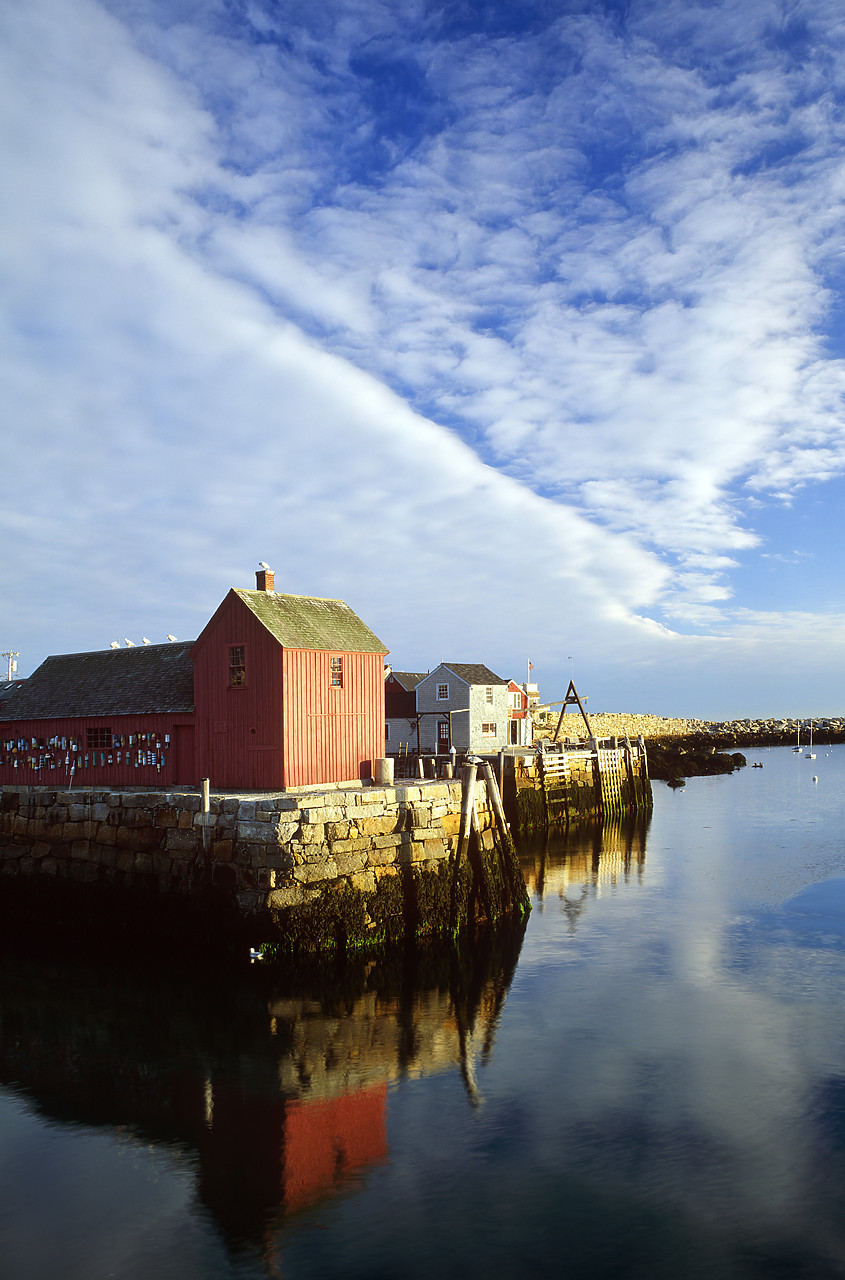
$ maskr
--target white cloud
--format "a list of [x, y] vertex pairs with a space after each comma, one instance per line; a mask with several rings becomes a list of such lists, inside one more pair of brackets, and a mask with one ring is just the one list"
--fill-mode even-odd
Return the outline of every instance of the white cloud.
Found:
[[[62, 620], [81, 647], [130, 625], [108, 611], [150, 609], [194, 632], [227, 586], [258, 558], [276, 559], [293, 589], [347, 595], [412, 667], [455, 655], [510, 662], [527, 646], [554, 670], [562, 647], [580, 643], [605, 663], [624, 653], [646, 666], [669, 645], [686, 673], [713, 645], [676, 635], [678, 627], [734, 636], [739, 664], [757, 644], [810, 623], [779, 616], [750, 623], [731, 602], [735, 554], [763, 545], [744, 525], [744, 490], [784, 494], [845, 470], [842, 363], [826, 354], [820, 330], [833, 299], [825, 273], [841, 254], [836, 205], [841, 203], [840, 124], [825, 95], [841, 78], [841, 44], [831, 42], [828, 72], [801, 76], [777, 45], [755, 42], [777, 11], [719, 12], [747, 52], [740, 72], [728, 74], [712, 12], [668, 7], [658, 30], [644, 5], [627, 35], [589, 14], [559, 19], [542, 34], [438, 41], [435, 21], [421, 10], [413, 43], [391, 9], [363, 3], [334, 15], [292, 10], [282, 32], [275, 9], [249, 6], [250, 38], [224, 7], [185, 5], [170, 19], [154, 4], [75, 4], [71, 23], [62, 0], [36, 0], [3, 16], [5, 149], [3, 370], [13, 465], [4, 472], [1, 526], [22, 552], [7, 572], [11, 600], [24, 598], [34, 564], [63, 564]], [[365, 78], [364, 54], [414, 79], [407, 118]], [[56, 600], [40, 600], [28, 625], [33, 649], [56, 647]], [[133, 586], [115, 591], [122, 564]], [[87, 607], [69, 611], [74, 588]], [[831, 16], [817, 5], [819, 32]]]

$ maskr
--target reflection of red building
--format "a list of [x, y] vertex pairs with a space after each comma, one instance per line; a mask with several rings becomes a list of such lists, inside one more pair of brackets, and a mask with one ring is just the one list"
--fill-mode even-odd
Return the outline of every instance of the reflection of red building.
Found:
[[285, 1105], [285, 1145], [282, 1175], [284, 1208], [290, 1212], [313, 1203], [357, 1170], [387, 1162], [388, 1152], [385, 1115], [387, 1086], [382, 1085], [373, 1089], [328, 1100], [314, 1101], [291, 1100]]
[[386, 1085], [326, 1099], [301, 1100], [208, 1081], [194, 1101], [194, 1134], [199, 1156], [199, 1189], [201, 1198], [230, 1239], [253, 1239], [265, 1235], [268, 1222], [318, 1203], [321, 1198], [344, 1189], [355, 1175], [387, 1162]]

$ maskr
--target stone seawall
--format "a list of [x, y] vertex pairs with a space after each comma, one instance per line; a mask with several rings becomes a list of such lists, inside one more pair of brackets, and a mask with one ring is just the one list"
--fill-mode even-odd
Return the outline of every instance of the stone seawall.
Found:
[[420, 781], [416, 784], [261, 796], [213, 795], [207, 813], [198, 794], [179, 791], [55, 791], [34, 787], [4, 787], [0, 799], [0, 876], [45, 887], [85, 886], [87, 890], [138, 891], [164, 902], [230, 914], [234, 932], [257, 941], [308, 948], [345, 943], [387, 943], [502, 914], [512, 907], [501, 869], [504, 857], [483, 783], [475, 784], [479, 831], [478, 850], [456, 867], [461, 801], [460, 781]]

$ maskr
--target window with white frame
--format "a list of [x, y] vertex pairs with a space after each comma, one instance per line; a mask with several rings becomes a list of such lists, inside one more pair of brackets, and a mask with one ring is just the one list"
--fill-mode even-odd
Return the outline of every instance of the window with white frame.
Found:
[[236, 687], [244, 686], [246, 682], [245, 655], [245, 647], [241, 645], [229, 646], [229, 687]]
[[449, 699], [449, 687], [448, 683], [441, 683], [437, 685], [437, 691], [436, 698], [440, 701], [444, 701]]
[[485, 701], [487, 705], [493, 705], [494, 700], [493, 693], [493, 689], [490, 685], [485, 688]]
[[494, 723], [488, 723], [484, 722], [481, 727], [481, 737], [497, 737], [496, 724]]

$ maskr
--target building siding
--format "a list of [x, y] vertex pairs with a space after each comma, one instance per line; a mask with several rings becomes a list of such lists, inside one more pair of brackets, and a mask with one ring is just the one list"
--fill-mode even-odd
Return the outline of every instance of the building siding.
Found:
[[[212, 786], [223, 789], [270, 789], [284, 787], [282, 682], [281, 651], [277, 641], [232, 592], [228, 594], [194, 646], [194, 676], [197, 713], [197, 761], [201, 776], [210, 778]], [[236, 645], [244, 646], [246, 664], [246, 684], [232, 688], [229, 683], [229, 650]]]
[[[284, 687], [290, 691], [283, 710], [287, 786], [301, 786], [333, 781], [355, 781], [371, 775], [373, 760], [384, 755], [384, 684], [382, 655], [308, 650], [284, 649]], [[342, 688], [331, 686], [331, 658], [342, 658], [344, 667]]]
[[[416, 688], [418, 710], [421, 714], [420, 725], [421, 751], [434, 753], [438, 748], [438, 725], [441, 718], [448, 723], [450, 710], [452, 714], [452, 744], [458, 752], [494, 752], [508, 744], [508, 695], [506, 682], [493, 683], [493, 705], [486, 703], [486, 684], [470, 685], [447, 666], [441, 665], [422, 681]], [[481, 736], [483, 723], [495, 723], [497, 733], [492, 737]], [[442, 701], [437, 699], [438, 684], [448, 684], [449, 697]]]
[[[53, 785], [64, 788], [71, 784], [71, 763], [76, 764], [72, 780], [74, 786], [106, 787], [196, 785], [195, 761], [182, 738], [177, 751], [177, 732], [194, 723], [191, 713], [166, 714], [43, 719], [26, 721], [0, 721], [0, 782], [17, 785]], [[111, 730], [113, 747], [94, 752], [86, 749], [87, 728]], [[8, 743], [26, 740], [26, 746], [16, 751], [9, 748]], [[52, 739], [65, 740], [66, 746], [49, 747]], [[70, 742], [76, 742], [78, 748], [72, 752]], [[27, 762], [34, 758], [38, 763], [33, 767]], [[105, 763], [98, 762], [101, 754], [105, 755]]]

